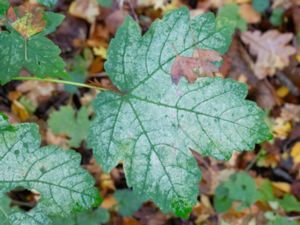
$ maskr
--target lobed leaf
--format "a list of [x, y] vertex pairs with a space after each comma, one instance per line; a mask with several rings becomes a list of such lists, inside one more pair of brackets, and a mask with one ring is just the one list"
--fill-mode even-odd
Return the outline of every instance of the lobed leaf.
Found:
[[[66, 151], [54, 146], [48, 146], [40, 148], [40, 137], [37, 126], [33, 124], [20, 124], [15, 126], [15, 132], [5, 131], [0, 133], [0, 196], [18, 187], [21, 187], [32, 190], [33, 189], [37, 191], [42, 195], [35, 212], [41, 211], [47, 215], [59, 215], [63, 216], [68, 215], [72, 212], [87, 209], [94, 205], [99, 204], [100, 198], [97, 190], [94, 186], [94, 180], [87, 172], [80, 167], [80, 155], [72, 151]], [[31, 213], [21, 214], [22, 218], [31, 217]], [[12, 224], [18, 224], [17, 220]]]
[[38, 77], [44, 77], [48, 76], [53, 77], [66, 77], [67, 75], [64, 70], [65, 64], [62, 58], [59, 56], [61, 52], [58, 46], [44, 36], [54, 31], [58, 25], [62, 22], [64, 16], [52, 12], [43, 13], [39, 10], [36, 15], [28, 9], [18, 10], [22, 12], [19, 18], [12, 8], [10, 8], [9, 18], [12, 25], [7, 27], [10, 32], [6, 31], [0, 32], [0, 59], [1, 57], [0, 66], [0, 84], [4, 84], [8, 82], [19, 75], [22, 69], [26, 69], [30, 73]]
[[138, 24], [128, 17], [111, 42], [108, 52], [108, 59], [105, 65], [106, 70], [114, 84], [118, 87], [121, 93], [107, 92], [99, 94], [94, 102], [96, 116], [89, 130], [88, 143], [94, 150], [94, 155], [105, 171], [111, 170], [119, 161], [123, 161], [127, 183], [135, 191], [152, 199], [164, 212], [173, 211], [176, 215], [186, 217], [197, 200], [200, 172], [194, 159], [189, 149], [194, 149], [203, 155], [209, 155], [219, 159], [229, 159], [234, 149], [240, 151], [253, 149], [255, 144], [271, 138], [268, 127], [263, 120], [263, 111], [257, 107], [255, 103], [245, 100], [247, 93], [247, 86], [230, 79], [212, 78], [200, 78], [194, 84], [190, 84], [185, 80], [181, 79], [178, 85], [172, 85], [171, 68], [177, 55], [190, 57], [196, 48], [215, 50], [222, 54], [226, 52], [231, 40], [232, 28], [223, 26], [217, 29], [214, 16], [210, 12], [190, 20], [187, 8], [181, 8], [168, 14], [160, 21], [154, 22], [146, 34], [142, 36]]

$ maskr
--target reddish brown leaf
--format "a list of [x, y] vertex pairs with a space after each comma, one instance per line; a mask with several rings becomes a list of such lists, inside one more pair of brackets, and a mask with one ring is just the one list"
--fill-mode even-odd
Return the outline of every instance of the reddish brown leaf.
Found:
[[171, 71], [172, 79], [175, 84], [178, 84], [180, 77], [182, 76], [186, 77], [189, 82], [192, 83], [200, 76], [213, 76], [213, 73], [218, 71], [220, 69], [215, 65], [212, 63], [217, 62], [218, 62], [222, 60], [222, 58], [219, 53], [213, 50], [200, 49], [196, 49], [194, 52], [192, 57], [180, 56], [181, 55], [176, 56], [176, 58], [172, 66]]

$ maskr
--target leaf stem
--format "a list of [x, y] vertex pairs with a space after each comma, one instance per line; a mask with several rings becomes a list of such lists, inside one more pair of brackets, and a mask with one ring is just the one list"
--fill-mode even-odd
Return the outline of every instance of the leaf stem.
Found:
[[71, 85], [79, 87], [93, 89], [101, 91], [105, 91], [110, 90], [102, 87], [98, 87], [82, 83], [70, 81], [57, 79], [47, 78], [29, 77], [16, 77], [12, 80], [27, 81], [38, 81], [45, 82], [58, 83], [62, 84]]

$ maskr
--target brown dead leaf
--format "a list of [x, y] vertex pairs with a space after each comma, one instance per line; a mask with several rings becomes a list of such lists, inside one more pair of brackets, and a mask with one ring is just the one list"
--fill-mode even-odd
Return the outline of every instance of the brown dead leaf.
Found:
[[16, 88], [16, 90], [20, 92], [30, 100], [33, 104], [38, 105], [39, 105], [40, 102], [45, 100], [51, 97], [54, 91], [58, 91], [63, 90], [63, 85], [61, 84], [56, 84], [47, 82], [31, 81], [25, 81]]
[[277, 69], [282, 69], [288, 65], [290, 56], [296, 53], [296, 49], [288, 44], [293, 38], [293, 33], [286, 33], [282, 34], [276, 30], [270, 30], [262, 34], [260, 31], [257, 30], [253, 32], [248, 31], [243, 33], [241, 36], [243, 42], [249, 45], [251, 54], [257, 56], [256, 62], [254, 66], [254, 70], [255, 74], [259, 79], [263, 79], [267, 76], [273, 76]]
[[46, 21], [43, 19], [44, 13], [43, 9], [34, 5], [28, 4], [26, 4], [16, 8], [9, 7], [8, 14], [9, 21], [14, 29], [21, 34], [24, 38], [28, 38], [44, 30], [44, 29], [46, 25]]
[[216, 72], [220, 69], [215, 65], [214, 66], [213, 62], [218, 62], [222, 60], [222, 58], [219, 53], [213, 50], [201, 49], [197, 48], [194, 52], [192, 57], [181, 56], [177, 55], [175, 60], [172, 66], [171, 71], [172, 79], [175, 84], [178, 84], [179, 81], [181, 76], [185, 76], [190, 83], [193, 83], [199, 76], [203, 76], [203, 75], [212, 77], [214, 72]]
[[298, 122], [300, 121], [300, 105], [290, 104], [291, 103], [286, 103], [281, 110], [281, 115], [279, 116], [285, 120], [285, 121], [289, 121]]
[[96, 0], [76, 0], [74, 1], [73, 1], [69, 9], [69, 13], [74, 16], [77, 17], [87, 20], [90, 23], [94, 23], [96, 19], [96, 17], [100, 14], [100, 10], [98, 4]]
[[105, 18], [105, 22], [107, 26], [108, 31], [113, 34], [115, 34], [119, 26], [124, 22], [125, 18], [125, 17], [129, 15], [128, 12], [123, 10], [124, 9], [119, 9], [110, 14], [109, 16]]
[[243, 4], [241, 5], [240, 6], [240, 16], [248, 23], [253, 24], [257, 23], [261, 21], [261, 14], [254, 10], [254, 9], [251, 4]]
[[133, 218], [129, 217], [125, 217], [124, 216], [122, 225], [141, 225], [138, 221]]
[[116, 205], [117, 205], [117, 200], [112, 196], [114, 195], [110, 195], [110, 196], [104, 198], [104, 199], [101, 205], [102, 208], [109, 209]]

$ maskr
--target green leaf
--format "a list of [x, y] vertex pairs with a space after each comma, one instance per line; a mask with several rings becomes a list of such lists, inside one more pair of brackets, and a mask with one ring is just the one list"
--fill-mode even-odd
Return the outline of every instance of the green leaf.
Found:
[[233, 3], [231, 4], [226, 4], [218, 10], [217, 19], [217, 25], [218, 27], [222, 27], [227, 26], [232, 27], [232, 29], [239, 29], [242, 31], [246, 31], [247, 29], [247, 24], [245, 20], [240, 16], [240, 9], [238, 5]]
[[228, 210], [231, 206], [233, 201], [238, 201], [242, 204], [238, 207], [240, 209], [251, 206], [258, 198], [258, 193], [256, 187], [255, 181], [248, 174], [244, 172], [240, 172], [232, 175], [229, 180], [222, 183], [217, 187], [215, 196], [214, 200], [214, 204], [217, 212], [224, 212]]
[[300, 203], [293, 195], [289, 195], [287, 194], [282, 198], [284, 199], [280, 199], [279, 202], [280, 206], [287, 212], [300, 212]]
[[[73, 212], [87, 209], [95, 205], [99, 204], [100, 200], [99, 194], [97, 190], [94, 186], [94, 180], [88, 173], [80, 167], [80, 160], [81, 158], [79, 154], [71, 150], [67, 151], [55, 146], [48, 146], [41, 148], [39, 147], [41, 142], [38, 127], [34, 124], [19, 124], [15, 126], [16, 132], [1, 132], [0, 137], [0, 196], [18, 187], [22, 187], [30, 190], [34, 189], [40, 193], [41, 197], [35, 210], [41, 211], [47, 215], [58, 215], [63, 216], [68, 215]], [[31, 213], [22, 213], [23, 218], [30, 217]]]
[[8, 118], [4, 113], [0, 112], [0, 133], [6, 131], [14, 131], [14, 130], [13, 126], [10, 125], [8, 121]]
[[277, 8], [278, 9], [274, 9], [272, 12], [272, 16], [271, 14], [270, 20], [271, 24], [275, 26], [280, 26], [282, 23], [283, 19], [284, 9], [282, 8]]
[[85, 212], [78, 214], [77, 219], [77, 224], [75, 225], [97, 225], [106, 223], [109, 221], [109, 217], [110, 217], [109, 213], [106, 209], [100, 208], [97, 209], [97, 210]]
[[270, 221], [266, 224], [269, 225], [297, 225], [299, 224], [295, 221], [288, 220], [287, 218], [279, 216], [277, 216], [277, 217], [274, 221]]
[[10, 201], [8, 197], [7, 196], [4, 196], [0, 197], [0, 217], [1, 225], [50, 225], [51, 223], [50, 219], [41, 211], [34, 209], [27, 213], [24, 213], [20, 210], [10, 208]]
[[82, 107], [79, 111], [77, 115], [76, 114], [75, 110], [70, 106], [62, 106], [59, 111], [53, 112], [50, 116], [48, 123], [49, 128], [56, 134], [66, 134], [69, 138], [70, 136], [70, 146], [77, 147], [79, 147], [82, 140], [86, 139], [89, 125], [90, 124], [88, 111], [86, 107]]
[[57, 4], [58, 0], [37, 0], [37, 2], [47, 7], [51, 7], [49, 8], [53, 7]]
[[123, 189], [125, 190], [117, 190], [114, 195], [114, 196], [118, 203], [118, 212], [123, 216], [130, 216], [139, 209], [145, 200], [146, 200], [145, 197], [138, 194], [133, 191], [128, 189]]
[[49, 34], [55, 31], [57, 28], [63, 21], [65, 17], [64, 15], [56, 13], [50, 12], [45, 12], [43, 19], [46, 21], [46, 26], [44, 30], [35, 36], [44, 36]]
[[127, 183], [135, 191], [152, 199], [165, 212], [172, 211], [179, 216], [187, 216], [196, 202], [200, 173], [196, 162], [189, 149], [194, 149], [203, 155], [211, 155], [218, 159], [229, 159], [234, 149], [240, 151], [247, 149], [253, 149], [255, 144], [270, 138], [269, 130], [263, 120], [263, 111], [258, 108], [255, 103], [245, 100], [247, 93], [247, 86], [229, 79], [213, 78], [203, 78], [190, 85], [184, 78], [176, 85], [172, 84], [171, 73], [172, 64], [178, 54], [185, 56], [191, 56], [195, 48], [213, 49], [222, 53], [226, 52], [231, 40], [232, 29], [225, 26], [217, 30], [214, 15], [210, 13], [202, 15], [190, 20], [188, 8], [181, 8], [166, 15], [163, 19], [154, 23], [145, 35], [141, 37], [141, 32], [136, 22], [128, 17], [111, 43], [108, 52], [108, 59], [105, 65], [105, 69], [113, 83], [119, 88], [121, 93], [109, 92], [100, 93], [94, 102], [96, 116], [89, 130], [88, 143], [94, 150], [94, 155], [105, 171], [111, 170], [119, 161], [123, 160]]
[[230, 209], [233, 202], [229, 195], [229, 191], [225, 186], [221, 184], [216, 189], [214, 199], [214, 206], [216, 210], [216, 212], [220, 213], [221, 212], [225, 212]]
[[99, 208], [95, 210], [89, 210], [76, 215], [77, 216], [65, 218], [55, 217], [57, 218], [52, 218], [53, 222], [53, 224], [51, 225], [98, 225], [106, 223], [109, 221], [109, 217], [110, 217], [109, 213], [106, 209], [102, 208]]
[[113, 1], [111, 0], [97, 0], [98, 4], [103, 7], [110, 8], [112, 7], [113, 3]]
[[43, 77], [47, 76], [56, 77], [62, 77], [66, 76], [64, 69], [64, 62], [59, 56], [60, 50], [53, 42], [46, 38], [40, 36], [31, 38], [27, 41], [20, 35], [15, 32], [10, 33], [6, 32], [0, 32], [0, 59], [1, 57], [0, 66], [0, 84], [4, 84], [8, 82], [14, 78], [18, 76], [22, 68], [26, 69], [32, 74], [38, 77]]
[[7, 0], [0, 0], [0, 19], [1, 19], [8, 9], [9, 7], [9, 1]]
[[254, 9], [258, 12], [260, 12], [260, 13], [265, 11], [268, 7], [269, 9], [270, 4], [270, 0], [252, 0], [252, 5]]
[[259, 188], [259, 196], [259, 200], [267, 202], [273, 201], [277, 200], [276, 199], [273, 193], [272, 183], [268, 180], [264, 180], [260, 187]]

